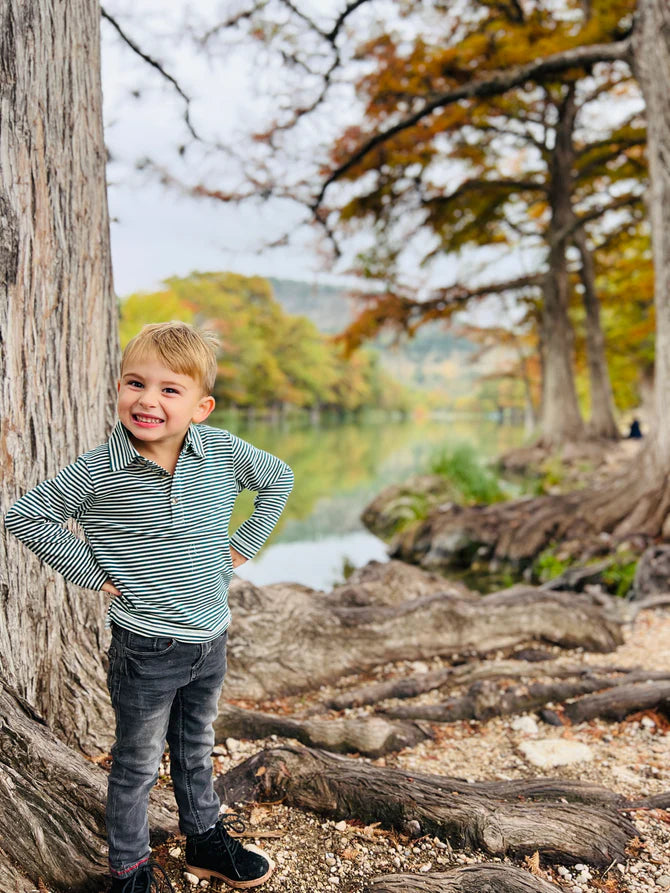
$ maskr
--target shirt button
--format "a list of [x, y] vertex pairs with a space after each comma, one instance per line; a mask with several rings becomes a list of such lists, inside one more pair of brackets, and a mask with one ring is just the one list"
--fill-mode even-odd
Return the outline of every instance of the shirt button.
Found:
[[171, 502], [173, 503], [173, 504], [178, 502], [178, 498], [172, 498]]

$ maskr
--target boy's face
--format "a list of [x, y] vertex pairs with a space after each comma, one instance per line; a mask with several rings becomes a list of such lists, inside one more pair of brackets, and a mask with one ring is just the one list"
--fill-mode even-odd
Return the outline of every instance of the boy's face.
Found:
[[132, 361], [123, 369], [118, 385], [118, 399], [117, 406], [119, 418], [129, 432], [136, 447], [143, 444], [179, 451], [190, 423], [203, 422], [211, 412], [215, 404], [213, 397], [204, 395], [200, 383], [188, 375], [176, 373], [167, 367], [156, 357], [149, 355], [141, 359]]

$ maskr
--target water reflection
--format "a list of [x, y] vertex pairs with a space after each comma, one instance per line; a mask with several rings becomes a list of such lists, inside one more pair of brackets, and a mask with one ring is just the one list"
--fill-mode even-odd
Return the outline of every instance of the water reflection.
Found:
[[[328, 590], [343, 579], [344, 561], [359, 567], [371, 559], [386, 560], [386, 545], [366, 530], [360, 522], [361, 511], [386, 485], [406, 479], [409, 475], [426, 470], [431, 456], [440, 448], [468, 442], [484, 457], [490, 458], [521, 443], [524, 431], [519, 427], [501, 426], [492, 421], [479, 418], [419, 419], [400, 421], [370, 417], [356, 422], [325, 421], [314, 425], [297, 422], [272, 425], [265, 422], [250, 423], [243, 417], [220, 413], [210, 417], [210, 423], [227, 429], [257, 446], [274, 453], [289, 463], [295, 472], [295, 486], [280, 522], [258, 557], [238, 570], [239, 576], [261, 585], [281, 581], [296, 581], [317, 589]], [[237, 499], [230, 528], [233, 532], [253, 510], [253, 494], [245, 491]]]

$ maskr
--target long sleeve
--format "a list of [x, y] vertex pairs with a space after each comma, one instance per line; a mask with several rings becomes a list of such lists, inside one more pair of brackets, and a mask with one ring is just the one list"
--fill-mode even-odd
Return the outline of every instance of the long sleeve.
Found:
[[4, 520], [5, 528], [16, 536], [41, 559], [60, 573], [69, 581], [86, 588], [100, 590], [109, 576], [96, 560], [89, 544], [61, 526], [67, 519], [81, 517], [92, 502], [95, 496], [94, 484], [84, 458], [80, 458], [65, 468], [54, 478], [43, 481], [20, 498], [8, 511]]
[[231, 434], [233, 466], [238, 492], [244, 489], [257, 492], [254, 502], [254, 510], [250, 517], [238, 528], [230, 540], [231, 545], [246, 558], [251, 559], [260, 549], [271, 533], [285, 505], [293, 486], [294, 477], [292, 469], [280, 459]]

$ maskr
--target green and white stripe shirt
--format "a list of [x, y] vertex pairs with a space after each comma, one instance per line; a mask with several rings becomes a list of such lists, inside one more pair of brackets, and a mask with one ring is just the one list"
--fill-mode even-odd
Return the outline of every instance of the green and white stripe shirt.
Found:
[[[71, 582], [97, 591], [110, 578], [122, 595], [112, 599], [107, 619], [140, 635], [173, 637], [188, 642], [205, 642], [221, 634], [230, 622], [227, 592], [234, 571], [229, 546], [251, 559], [267, 540], [284, 507], [293, 485], [293, 472], [285, 462], [220, 428], [190, 424], [173, 474], [140, 455], [131, 442], [124, 426], [118, 421], [108, 441], [82, 455], [53, 478], [45, 480], [21, 497], [6, 514], [5, 526], [44, 561]], [[229, 539], [228, 529], [235, 498], [242, 489], [256, 491], [253, 513]], [[69, 518], [75, 518], [86, 535], [82, 540], [61, 525]]]

